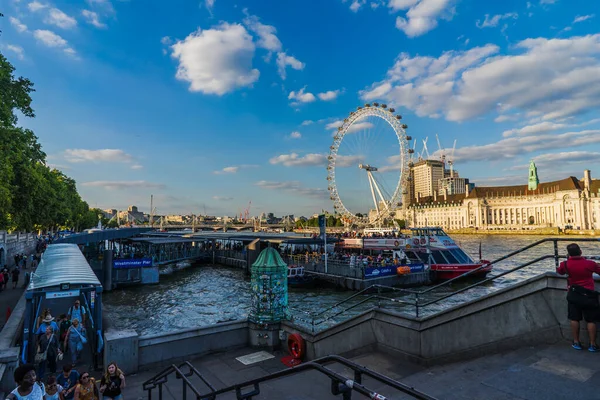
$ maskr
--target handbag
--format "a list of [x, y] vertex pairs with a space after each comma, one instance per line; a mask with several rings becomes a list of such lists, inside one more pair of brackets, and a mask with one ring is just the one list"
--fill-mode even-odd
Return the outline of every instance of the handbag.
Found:
[[74, 329], [74, 331], [78, 334], [81, 339], [81, 342], [84, 344], [88, 343], [87, 342], [87, 338], [80, 333], [77, 329]]
[[[579, 285], [570, 285], [567, 295], [567, 301], [582, 309], [592, 309], [600, 307], [599, 296], [598, 292], [583, 287]], [[569, 273], [567, 265], [568, 261], [565, 261], [565, 268], [568, 275]]]
[[47, 352], [52, 341], [54, 337], [54, 334], [52, 334], [49, 340], [46, 348], [44, 352], [40, 353], [36, 353], [35, 358], [35, 363], [39, 364], [40, 363], [45, 362], [47, 359]]

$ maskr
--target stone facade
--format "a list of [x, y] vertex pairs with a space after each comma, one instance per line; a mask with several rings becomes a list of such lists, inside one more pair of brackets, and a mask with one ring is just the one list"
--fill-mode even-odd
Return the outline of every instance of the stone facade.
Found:
[[528, 185], [497, 187], [476, 187], [471, 190], [468, 185], [464, 194], [446, 195], [436, 195], [414, 199], [407, 209], [409, 225], [414, 227], [427, 226], [439, 226], [446, 229], [474, 228], [496, 230], [511, 230], [554, 227], [587, 230], [600, 229], [600, 180], [592, 180], [590, 170], [585, 170], [583, 180], [572, 177], [552, 182], [540, 183], [535, 190], [530, 190]]

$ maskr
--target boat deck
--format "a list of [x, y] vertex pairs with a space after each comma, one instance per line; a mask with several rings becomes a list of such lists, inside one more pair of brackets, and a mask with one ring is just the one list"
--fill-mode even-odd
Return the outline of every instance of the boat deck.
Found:
[[[558, 399], [581, 400], [600, 398], [600, 354], [572, 350], [569, 342], [563, 341], [554, 345], [544, 345], [523, 348], [502, 354], [486, 356], [468, 361], [427, 368], [405, 361], [399, 360], [381, 351], [370, 352], [351, 358], [351, 360], [439, 399], [461, 400], [474, 399], [498, 400], [519, 399]], [[190, 361], [217, 389], [272, 373], [287, 368], [279, 361], [285, 354], [281, 352], [271, 353], [276, 357], [245, 366], [235, 358], [260, 351], [246, 348], [199, 358]], [[341, 398], [330, 393], [330, 379], [313, 370], [261, 383], [261, 393], [255, 399], [326, 399]], [[130, 400], [148, 399], [147, 393], [142, 390], [142, 383], [159, 372], [163, 368], [157, 368], [128, 376], [124, 397]], [[362, 383], [390, 399], [408, 399], [410, 397], [366, 377]], [[163, 393], [165, 399], [182, 400], [182, 383], [171, 375]], [[200, 392], [207, 393], [208, 389], [196, 378], [192, 378]], [[331, 369], [344, 373], [348, 372], [341, 365], [332, 365]], [[228, 393], [216, 399], [236, 399], [235, 393]], [[159, 398], [156, 388], [152, 398]], [[362, 398], [357, 392], [352, 398]], [[193, 397], [188, 389], [188, 399]]]

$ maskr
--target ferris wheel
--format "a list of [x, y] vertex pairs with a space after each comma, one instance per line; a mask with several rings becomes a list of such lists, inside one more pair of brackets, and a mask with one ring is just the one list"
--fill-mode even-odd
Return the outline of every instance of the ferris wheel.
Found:
[[404, 206], [403, 195], [408, 194], [409, 166], [409, 154], [414, 152], [407, 143], [413, 139], [406, 134], [407, 125], [401, 122], [401, 116], [395, 114], [395, 110], [384, 104], [373, 103], [360, 106], [341, 123], [334, 135], [328, 158], [328, 189], [336, 211], [340, 216], [345, 225], [356, 226], [379, 225], [393, 218], [400, 218], [395, 213]]

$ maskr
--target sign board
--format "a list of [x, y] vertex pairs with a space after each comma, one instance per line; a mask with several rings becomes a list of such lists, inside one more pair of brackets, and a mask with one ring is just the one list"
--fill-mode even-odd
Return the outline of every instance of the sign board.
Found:
[[403, 247], [405, 246], [405, 239], [374, 239], [368, 238], [364, 240], [364, 249], [375, 248], [390, 248], [388, 249]]
[[113, 268], [118, 269], [143, 268], [152, 267], [152, 258], [141, 258], [139, 259], [117, 259], [113, 261]]
[[55, 292], [47, 292], [46, 295], [46, 299], [52, 299], [70, 297], [76, 297], [80, 296], [80, 290], [76, 289], [78, 290], [74, 290]]
[[363, 239], [359, 238], [351, 238], [353, 239], [344, 238], [342, 243], [343, 247], [350, 248], [362, 248], [363, 244]]
[[422, 263], [418, 264], [413, 264], [407, 265], [410, 269], [411, 272], [423, 272], [425, 269], [425, 265]]
[[385, 266], [387, 267], [373, 268], [365, 268], [365, 278], [371, 278], [385, 276], [396, 275], [396, 266], [388, 266], [390, 267]]

